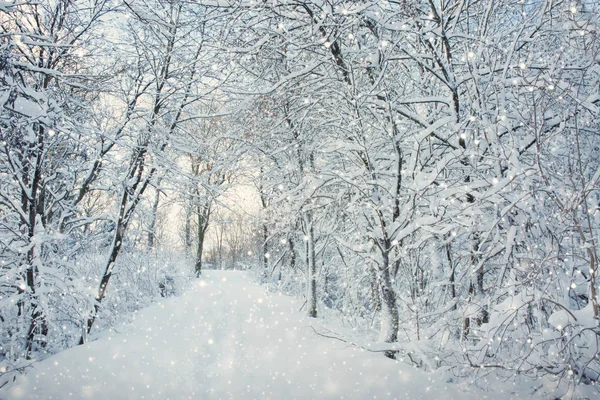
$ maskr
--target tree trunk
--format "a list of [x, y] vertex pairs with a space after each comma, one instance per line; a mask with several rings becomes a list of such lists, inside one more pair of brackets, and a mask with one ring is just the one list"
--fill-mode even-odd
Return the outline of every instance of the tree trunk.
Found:
[[305, 221], [308, 235], [307, 246], [307, 291], [308, 317], [317, 318], [317, 281], [316, 258], [314, 242], [314, 230], [312, 224], [312, 219], [310, 214], [305, 216]]
[[210, 212], [208, 208], [204, 208], [198, 204], [197, 209], [197, 248], [195, 266], [195, 272], [198, 278], [201, 274], [202, 268], [202, 261], [203, 251], [205, 239], [205, 235], [208, 227]]
[[[158, 188], [157, 188], [154, 202], [152, 208], [150, 225], [148, 233], [148, 250], [153, 250], [155, 246], [156, 238], [156, 225], [158, 208], [160, 197], [160, 192]], [[160, 178], [157, 183], [158, 187], [160, 184]]]
[[[45, 337], [48, 332], [47, 320], [39, 302], [38, 295], [36, 292], [36, 278], [39, 272], [37, 259], [41, 256], [38, 246], [33, 245], [34, 238], [36, 233], [36, 225], [39, 223], [42, 227], [43, 203], [43, 197], [40, 193], [43, 191], [42, 174], [42, 168], [44, 145], [44, 137], [45, 131], [44, 127], [36, 124], [37, 141], [31, 149], [30, 160], [35, 160], [35, 164], [25, 163], [23, 178], [27, 180], [30, 164], [33, 168], [30, 184], [30, 189], [31, 201], [28, 197], [27, 193], [22, 192], [22, 208], [27, 214], [28, 219], [27, 224], [27, 231], [30, 248], [27, 253], [26, 284], [30, 292], [30, 297], [31, 317], [28, 330], [26, 342], [27, 359], [33, 349], [36, 334], [40, 334]], [[42, 346], [46, 345], [44, 340]]]
[[[397, 342], [399, 325], [399, 315], [398, 311], [395, 291], [393, 287], [390, 275], [389, 252], [384, 252], [382, 257], [383, 261], [378, 271], [378, 281], [380, 289], [382, 311], [381, 312], [381, 319], [380, 336], [383, 342], [388, 343], [393, 343]], [[394, 359], [397, 352], [393, 350], [389, 350], [384, 353], [386, 357]]]
[[296, 256], [293, 239], [291, 237], [289, 238], [288, 239], [288, 245], [290, 256], [290, 269], [294, 271], [296, 268]]
[[104, 273], [101, 279], [92, 315], [88, 318], [85, 330], [80, 339], [79, 344], [85, 343], [86, 334], [90, 333], [105, 295], [107, 286], [111, 278], [115, 263], [122, 246], [125, 232], [128, 226], [131, 217], [156, 170], [155, 168], [151, 169], [143, 180], [142, 175], [145, 163], [144, 156], [147, 150], [145, 145], [141, 145], [132, 157], [132, 166], [126, 182], [135, 179], [134, 183], [123, 188], [122, 198], [119, 207], [115, 233]]
[[185, 247], [186, 255], [191, 255], [192, 244], [191, 235], [191, 218], [190, 211], [188, 210], [186, 211], [185, 224]]
[[201, 229], [198, 229], [198, 235], [197, 248], [195, 264], [195, 272], [197, 277], [200, 277], [202, 270], [202, 259], [204, 240], [202, 232], [201, 234]]
[[103, 276], [102, 276], [97, 295], [96, 294], [95, 301], [94, 310], [91, 316], [88, 318], [85, 333], [80, 339], [79, 344], [83, 344], [85, 341], [85, 336], [90, 333], [100, 308], [100, 305], [106, 294], [106, 289], [111, 277], [115, 262], [122, 246], [124, 232], [127, 226], [127, 220], [124, 219], [125, 208], [127, 203], [127, 192], [125, 189], [120, 206], [119, 217], [116, 229], [108, 259]]
[[[453, 301], [456, 297], [455, 273], [455, 267], [451, 255], [451, 247], [450, 243], [445, 244], [446, 257], [449, 265], [450, 271], [449, 282], [448, 286], [450, 291], [450, 300]], [[457, 305], [456, 303], [452, 308], [452, 310], [457, 310]]]
[[263, 235], [262, 246], [262, 261], [263, 265], [262, 276], [262, 282], [266, 282], [268, 278], [269, 265], [268, 260], [268, 229], [267, 225], [263, 222], [262, 231]]
[[[475, 275], [474, 290], [475, 297], [480, 301], [484, 301], [485, 297], [484, 286], [484, 265], [479, 266], [480, 260], [478, 254], [480, 243], [479, 233], [474, 235], [471, 262], [473, 268], [478, 268]], [[478, 326], [479, 326], [483, 323], [489, 322], [489, 314], [487, 310], [481, 304], [481, 308], [477, 316], [473, 322]]]

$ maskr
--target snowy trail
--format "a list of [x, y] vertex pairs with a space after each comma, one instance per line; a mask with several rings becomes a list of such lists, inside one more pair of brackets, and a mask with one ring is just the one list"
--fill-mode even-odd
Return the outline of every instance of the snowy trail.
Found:
[[430, 376], [404, 364], [384, 359], [381, 355], [363, 351], [315, 334], [310, 326], [321, 327], [322, 321], [303, 317], [298, 311], [301, 304], [292, 298], [267, 292], [244, 273], [208, 271], [184, 295], [166, 300], [137, 313], [133, 323], [123, 326], [118, 333], [63, 352], [35, 365], [35, 369], [19, 379], [8, 390], [0, 391], [0, 399], [302, 399], [457, 399], [466, 400], [477, 396], [459, 391], [459, 387], [430, 381]]

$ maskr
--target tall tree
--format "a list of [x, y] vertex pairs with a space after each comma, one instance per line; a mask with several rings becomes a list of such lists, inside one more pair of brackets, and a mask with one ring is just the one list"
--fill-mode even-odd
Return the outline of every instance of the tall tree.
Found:
[[[70, 1], [36, 2], [25, 1], [3, 5], [0, 11], [2, 18], [0, 85], [0, 133], [2, 174], [0, 178], [1, 192], [0, 196], [3, 270], [10, 284], [3, 289], [4, 294], [17, 294], [16, 312], [4, 309], [0, 311], [3, 321], [9, 325], [11, 345], [2, 348], [12, 348], [17, 341], [17, 356], [24, 350], [26, 357], [32, 357], [35, 351], [46, 346], [50, 331], [49, 310], [51, 306], [47, 296], [63, 284], [59, 283], [63, 268], [60, 261], [60, 246], [65, 243], [66, 233], [65, 224], [74, 219], [73, 208], [83, 196], [86, 188], [78, 189], [78, 173], [88, 167], [87, 153], [94, 144], [85, 137], [94, 127], [83, 122], [88, 115], [88, 98], [93, 95], [87, 85], [92, 77], [90, 65], [76, 54], [92, 42], [101, 17], [110, 9], [105, 1], [91, 1], [76, 5]], [[80, 190], [84, 191], [81, 196], [74, 196]], [[12, 323], [13, 318], [23, 322]]]

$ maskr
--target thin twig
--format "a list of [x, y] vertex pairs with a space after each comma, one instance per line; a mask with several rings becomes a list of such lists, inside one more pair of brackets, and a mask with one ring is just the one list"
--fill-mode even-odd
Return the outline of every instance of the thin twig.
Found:
[[388, 349], [376, 350], [370, 349], [361, 345], [336, 336], [328, 335], [319, 332], [311, 325], [311, 329], [319, 336], [326, 338], [337, 340], [347, 344], [351, 346], [359, 348], [363, 350], [375, 353], [382, 353], [392, 351], [398, 351], [398, 349]]

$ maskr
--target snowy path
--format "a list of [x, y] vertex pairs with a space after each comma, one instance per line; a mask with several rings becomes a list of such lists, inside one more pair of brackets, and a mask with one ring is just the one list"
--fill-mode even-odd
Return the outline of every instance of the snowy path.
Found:
[[267, 292], [242, 272], [209, 272], [181, 297], [171, 298], [137, 313], [134, 323], [122, 327], [121, 332], [63, 352], [35, 365], [35, 369], [6, 391], [0, 391], [0, 399], [228, 399], [434, 399], [438, 398], [466, 400], [477, 396], [460, 392], [456, 386], [430, 382], [427, 375], [404, 364], [384, 359], [381, 355], [359, 350], [340, 342], [315, 335], [310, 325], [321, 327], [322, 321], [303, 317], [298, 311], [301, 304], [292, 298]]

